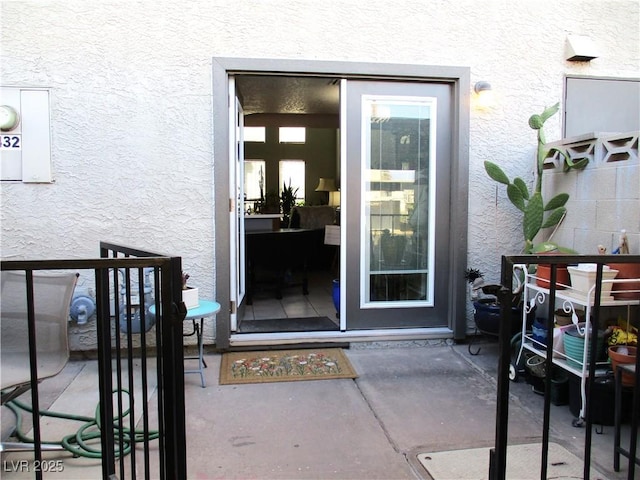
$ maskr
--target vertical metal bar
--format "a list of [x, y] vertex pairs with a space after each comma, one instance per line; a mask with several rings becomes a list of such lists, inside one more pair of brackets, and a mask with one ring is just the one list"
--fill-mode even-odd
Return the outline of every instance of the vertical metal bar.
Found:
[[[121, 340], [120, 317], [120, 309], [124, 307], [121, 303], [120, 293], [121, 287], [119, 281], [119, 274], [120, 268], [113, 268], [113, 294], [115, 302], [114, 338], [115, 340], [114, 352], [116, 364], [115, 372], [116, 376], [116, 387], [117, 411], [122, 412], [124, 408], [122, 398], [122, 362], [121, 355], [122, 349]], [[117, 432], [117, 436], [113, 436], [113, 442], [117, 438], [118, 444], [118, 465], [120, 477], [125, 479], [125, 473], [122, 453], [125, 447], [124, 442], [124, 433], [121, 425], [118, 423], [119, 427]], [[118, 257], [115, 251], [113, 253], [114, 258]]]
[[[141, 377], [143, 424], [143, 455], [145, 479], [150, 480], [149, 441], [149, 420], [147, 387], [148, 383], [147, 378], [147, 358], [146, 305], [146, 293], [144, 279], [144, 268], [140, 267], [138, 270], [138, 289], [141, 294], [140, 299], [140, 310], [141, 336], [140, 346], [141, 354]], [[138, 436], [132, 430], [133, 450], [135, 450], [135, 443]]]
[[170, 405], [169, 409], [165, 410], [166, 422], [166, 449], [167, 453], [166, 464], [167, 478], [187, 478], [184, 381], [184, 359], [182, 329], [182, 322], [187, 313], [181, 297], [181, 257], [174, 257], [170, 259], [171, 265], [166, 276], [163, 276], [163, 310], [165, 314], [163, 329], [162, 328], [164, 365], [163, 376], [166, 382], [166, 387], [162, 393], [165, 397], [165, 406]]
[[493, 480], [505, 479], [506, 474], [506, 465], [508, 438], [509, 392], [509, 368], [511, 359], [510, 350], [510, 339], [512, 313], [513, 265], [506, 256], [502, 256], [502, 282], [503, 287], [499, 295], [500, 307], [499, 352], [496, 421], [496, 440], [495, 447], [491, 454], [489, 478]]
[[543, 480], [547, 479], [550, 420], [551, 377], [553, 364], [552, 360], [553, 340], [553, 323], [555, 306], [557, 271], [557, 264], [551, 262], [548, 307], [546, 325], [547, 330], [545, 367], [546, 369], [543, 420], [542, 445], [542, 452], [540, 478]]
[[591, 449], [592, 439], [594, 405], [592, 400], [594, 395], [595, 375], [598, 340], [598, 332], [600, 316], [600, 310], [602, 286], [603, 266], [603, 262], [596, 262], [596, 277], [594, 297], [594, 303], [592, 311], [593, 321], [586, 317], [585, 335], [589, 335], [589, 352], [586, 402], [586, 424], [584, 454], [584, 460], [583, 479], [590, 480]]
[[[126, 313], [127, 319], [127, 339], [126, 343], [127, 361], [127, 382], [129, 395], [128, 398], [128, 404], [130, 412], [135, 411], [135, 387], [133, 375], [134, 373], [134, 360], [133, 355], [134, 351], [132, 330], [133, 326], [133, 320], [134, 312], [131, 295], [131, 283], [132, 281], [130, 268], [125, 268]], [[131, 478], [136, 479], [135, 468], [135, 451], [132, 447], [129, 462]], [[133, 415], [129, 415], [129, 430], [132, 432], [136, 429]], [[124, 437], [125, 425], [125, 420], [122, 416], [123, 410], [120, 410], [120, 421]], [[124, 463], [125, 455], [122, 451], [120, 458]], [[122, 391], [118, 393], [122, 396]]]
[[162, 334], [165, 314], [163, 303], [164, 291], [162, 287], [162, 278], [167, 274], [166, 267], [155, 267], [154, 273], [155, 299], [154, 297], [156, 316], [156, 339], [157, 361], [156, 371], [157, 381], [157, 402], [159, 425], [158, 424], [159, 436], [159, 446], [160, 480], [166, 479], [164, 466], [166, 465], [166, 454], [165, 429], [164, 425], [165, 411], [164, 396], [162, 393], [165, 388], [165, 384], [162, 373], [164, 370], [164, 359], [162, 353], [164, 351]]
[[638, 433], [638, 425], [640, 418], [640, 355], [636, 354], [635, 369], [635, 385], [633, 391], [633, 406], [630, 433], [630, 442], [628, 460], [628, 480], [636, 478], [635, 474], [637, 457]]
[[97, 330], [99, 385], [100, 411], [99, 415], [102, 427], [100, 431], [102, 459], [102, 470], [103, 478], [108, 478], [115, 475], [115, 455], [113, 441], [114, 437], [113, 424], [112, 387], [111, 348], [110, 308], [109, 295], [109, 268], [94, 269], [97, 296], [96, 325]]
[[[27, 310], [28, 342], [31, 383], [32, 416], [34, 435], [34, 459], [38, 464], [42, 464], [41, 432], [39, 400], [38, 381], [37, 356], [36, 326], [35, 317], [35, 304], [34, 295], [33, 270], [25, 270], [26, 278], [25, 286], [26, 290]], [[42, 471], [38, 468], [35, 473], [36, 479], [42, 479]]]
[[176, 406], [173, 394], [176, 388], [175, 369], [173, 358], [173, 344], [171, 333], [172, 316], [174, 312], [172, 285], [172, 264], [168, 267], [163, 269], [162, 276], [162, 327], [160, 332], [162, 340], [162, 371], [160, 376], [163, 380], [164, 388], [160, 392], [163, 398], [164, 412], [163, 422], [164, 428], [164, 444], [165, 460], [163, 471], [164, 477], [170, 480], [176, 476], [177, 466], [175, 448], [175, 440], [176, 428], [174, 422]]

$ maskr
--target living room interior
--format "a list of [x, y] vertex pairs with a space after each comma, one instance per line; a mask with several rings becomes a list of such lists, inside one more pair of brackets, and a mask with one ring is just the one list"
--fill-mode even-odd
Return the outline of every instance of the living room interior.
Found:
[[[236, 88], [244, 113], [244, 217], [247, 294], [238, 311], [238, 333], [339, 330], [339, 321], [332, 296], [333, 282], [339, 275], [339, 236], [336, 232], [340, 222], [339, 78], [277, 76], [273, 75], [236, 75]], [[328, 225], [333, 229], [329, 232], [324, 228]]]

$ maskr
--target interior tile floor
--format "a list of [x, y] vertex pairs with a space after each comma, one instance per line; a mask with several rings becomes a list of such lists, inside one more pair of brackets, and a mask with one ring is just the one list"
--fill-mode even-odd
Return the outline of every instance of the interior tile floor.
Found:
[[277, 299], [273, 289], [259, 289], [254, 293], [252, 305], [247, 305], [244, 312], [244, 320], [258, 320], [307, 317], [326, 317], [336, 319], [336, 312], [332, 298], [332, 281], [336, 276], [328, 271], [313, 271], [308, 273], [308, 295], [302, 294], [302, 288], [299, 282], [294, 282], [290, 287], [282, 289], [282, 299]]

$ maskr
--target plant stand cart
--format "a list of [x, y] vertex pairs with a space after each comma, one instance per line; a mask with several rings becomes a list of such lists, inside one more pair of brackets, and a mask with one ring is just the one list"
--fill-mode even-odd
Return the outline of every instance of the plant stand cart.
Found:
[[[589, 350], [591, 330], [591, 311], [594, 305], [595, 284], [587, 294], [569, 287], [555, 290], [555, 308], [561, 308], [568, 313], [573, 313], [581, 307], [585, 310], [584, 347], [582, 359], [569, 358], [565, 352], [554, 349], [552, 353], [552, 360], [553, 364], [580, 378], [580, 390], [581, 400], [579, 417], [573, 421], [573, 426], [582, 426], [586, 415], [585, 407], [586, 403], [586, 383], [589, 373]], [[550, 289], [537, 285], [535, 275], [526, 273], [523, 295], [524, 302], [522, 326], [522, 341], [515, 364], [511, 367], [517, 369], [525, 350], [546, 357], [546, 345], [534, 337], [527, 329], [527, 314], [538, 304], [544, 304], [549, 297]], [[638, 280], [609, 280], [603, 279], [603, 285], [600, 306], [605, 307], [626, 307], [627, 321], [629, 317], [631, 305], [638, 305], [639, 301], [635, 299], [624, 299], [618, 300], [606, 293], [605, 284], [610, 283], [630, 282]], [[608, 362], [596, 362], [595, 377], [606, 375], [610, 370]], [[546, 333], [553, 336], [553, 330]]]

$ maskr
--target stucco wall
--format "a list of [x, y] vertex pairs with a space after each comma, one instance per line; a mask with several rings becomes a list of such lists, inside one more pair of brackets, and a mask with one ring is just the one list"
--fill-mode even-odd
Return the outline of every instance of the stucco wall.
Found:
[[[639, 5], [636, 0], [624, 1], [431, 1], [330, 0], [248, 1], [160, 1], [44, 2], [1, 2], [1, 85], [51, 87], [52, 155], [55, 183], [39, 185], [15, 183], [2, 185], [2, 257], [84, 257], [97, 255], [98, 241], [102, 239], [183, 256], [184, 266], [205, 297], [215, 292], [213, 189], [225, 186], [228, 179], [213, 179], [213, 162], [227, 159], [213, 159], [211, 96], [211, 58], [219, 56], [470, 66], [473, 83], [482, 79], [491, 82], [497, 99], [493, 108], [485, 111], [471, 109], [470, 156], [469, 264], [486, 272], [489, 281], [497, 279], [500, 254], [520, 251], [520, 222], [503, 191], [486, 178], [481, 163], [487, 159], [502, 163], [510, 175], [528, 176], [535, 148], [535, 134], [527, 125], [528, 116], [562, 99], [563, 74], [577, 74], [622, 77], [637, 76], [640, 69]], [[590, 35], [602, 54], [590, 63], [565, 62], [564, 45], [568, 33]], [[547, 122], [547, 139], [559, 139], [561, 116]]]

